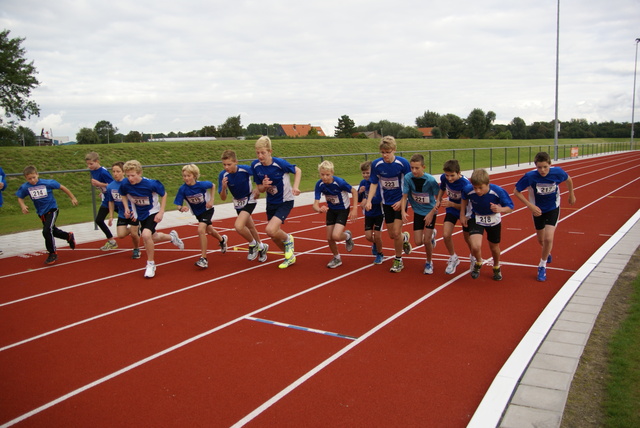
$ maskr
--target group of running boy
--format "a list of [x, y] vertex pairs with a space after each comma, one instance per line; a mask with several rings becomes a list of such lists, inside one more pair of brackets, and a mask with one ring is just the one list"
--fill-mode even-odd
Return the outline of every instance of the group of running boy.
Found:
[[[484, 261], [481, 254], [482, 239], [485, 232], [493, 260], [493, 280], [501, 280], [500, 249], [502, 214], [510, 213], [515, 207], [508, 193], [501, 187], [491, 183], [486, 169], [476, 169], [468, 179], [462, 175], [458, 160], [445, 161], [439, 183], [426, 171], [423, 155], [415, 154], [408, 160], [395, 154], [397, 146], [394, 137], [387, 136], [382, 139], [379, 146], [381, 157], [373, 161], [363, 162], [360, 167], [363, 178], [357, 188], [336, 175], [332, 162], [323, 161], [318, 168], [320, 178], [315, 186], [313, 210], [326, 214], [326, 236], [332, 255], [327, 268], [337, 268], [342, 262], [337, 243], [344, 241], [348, 252], [354, 248], [353, 234], [346, 226], [357, 219], [359, 205], [364, 211], [365, 239], [370, 242], [375, 265], [384, 262], [382, 234], [383, 222], [393, 243], [394, 257], [390, 271], [396, 273], [404, 270], [402, 255], [412, 253], [411, 234], [402, 231], [403, 224], [409, 223], [408, 206], [413, 210], [413, 243], [425, 249], [424, 275], [434, 273], [433, 252], [436, 245], [436, 218], [439, 209], [444, 206], [443, 241], [449, 255], [445, 273], [453, 274], [460, 263], [452, 238], [455, 225], [460, 221], [464, 238], [470, 252], [470, 276], [477, 279]], [[248, 243], [248, 260], [267, 261], [269, 245], [262, 241], [251, 216], [260, 193], [266, 193], [267, 236], [285, 255], [278, 267], [283, 269], [295, 264], [294, 237], [281, 229], [300, 192], [301, 169], [284, 159], [273, 156], [271, 140], [262, 136], [255, 142], [256, 158], [250, 165], [239, 165], [235, 152], [226, 149], [221, 156], [223, 169], [218, 176], [218, 193], [223, 201], [231, 195], [237, 215], [234, 228]], [[184, 244], [174, 229], [168, 234], [155, 230], [165, 214], [167, 194], [162, 182], [143, 176], [141, 163], [136, 160], [114, 163], [110, 172], [100, 164], [98, 153], [91, 152], [84, 158], [91, 174], [91, 183], [102, 192], [102, 200], [95, 221], [108, 240], [100, 249], [107, 251], [118, 247], [110, 228], [117, 212], [117, 238], [130, 236], [133, 244], [132, 259], [140, 258], [140, 242], [145, 247], [147, 260], [144, 277], [155, 277], [154, 244], [170, 240], [177, 248], [184, 249]], [[551, 262], [554, 232], [559, 219], [560, 196], [559, 183], [567, 182], [570, 205], [575, 203], [572, 180], [562, 168], [552, 166], [548, 153], [539, 152], [534, 159], [536, 169], [528, 172], [517, 182], [514, 193], [532, 212], [538, 241], [542, 248], [537, 277], [540, 282], [546, 280], [546, 264]], [[217, 232], [212, 225], [215, 184], [210, 181], [199, 180], [200, 170], [195, 164], [182, 167], [183, 183], [173, 201], [181, 212], [191, 211], [197, 220], [201, 254], [195, 265], [207, 269], [208, 234], [219, 242], [221, 252], [226, 252], [228, 237]], [[60, 230], [55, 225], [58, 209], [52, 190], [62, 189], [76, 206], [77, 200], [70, 191], [55, 180], [40, 179], [34, 166], [29, 166], [23, 171], [26, 181], [16, 192], [23, 213], [29, 212], [23, 200], [30, 196], [43, 223], [43, 233], [48, 254], [45, 264], [54, 264], [57, 259], [55, 238], [66, 240], [71, 248], [76, 248], [73, 233]], [[522, 194], [526, 189], [530, 195], [528, 199]], [[323, 196], [327, 204], [320, 204]]]

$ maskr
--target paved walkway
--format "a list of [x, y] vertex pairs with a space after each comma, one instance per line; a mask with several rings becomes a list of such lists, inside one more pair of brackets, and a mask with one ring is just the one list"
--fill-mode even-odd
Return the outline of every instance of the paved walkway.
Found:
[[[640, 212], [638, 212], [597, 252], [574, 275], [552, 300], [499, 373], [470, 422], [469, 426], [482, 428], [499, 426], [504, 428], [547, 427], [559, 427], [572, 379], [598, 314], [611, 288], [640, 244]], [[45, 253], [41, 229], [13, 234], [0, 236], [0, 247], [3, 251], [0, 259], [22, 254]], [[104, 237], [99, 230], [95, 230], [93, 222], [65, 226], [61, 228], [75, 233], [77, 243], [99, 241]], [[191, 214], [172, 210], [166, 213], [160, 227], [166, 229], [193, 223], [194, 219]], [[235, 217], [235, 211], [230, 203], [216, 205], [215, 219]], [[306, 192], [296, 198], [296, 206], [311, 205], [314, 198], [312, 192]], [[530, 164], [505, 168], [495, 168], [493, 172], [500, 172], [524, 169], [531, 169]], [[261, 198], [255, 212], [265, 212], [265, 199]], [[57, 240], [58, 247], [65, 247], [67, 243]], [[465, 176], [470, 176], [471, 171], [464, 171]]]

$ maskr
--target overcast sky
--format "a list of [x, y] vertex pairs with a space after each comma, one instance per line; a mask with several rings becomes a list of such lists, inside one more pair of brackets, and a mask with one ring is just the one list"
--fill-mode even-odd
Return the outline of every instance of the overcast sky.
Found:
[[[11, 30], [10, 37], [22, 37], [27, 58], [34, 61], [41, 85], [31, 96], [41, 107], [41, 115], [25, 123], [38, 134], [43, 127], [73, 140], [80, 127], [93, 127], [99, 120], [108, 120], [124, 134], [132, 130], [148, 133], [184, 132], [224, 123], [228, 117], [240, 115], [243, 126], [253, 123], [312, 123], [332, 135], [339, 117], [346, 114], [359, 125], [384, 119], [410, 125], [427, 110], [466, 118], [473, 108], [495, 111], [498, 123], [507, 124], [516, 116], [528, 123], [554, 120], [557, 0], [457, 0], [442, 2], [419, 0], [227, 0], [177, 1], [155, 0], [3, 0], [0, 9], [0, 28]], [[560, 30], [559, 120], [583, 118], [589, 121], [631, 122], [631, 114], [636, 37], [640, 37], [640, 0], [560, 0]]]

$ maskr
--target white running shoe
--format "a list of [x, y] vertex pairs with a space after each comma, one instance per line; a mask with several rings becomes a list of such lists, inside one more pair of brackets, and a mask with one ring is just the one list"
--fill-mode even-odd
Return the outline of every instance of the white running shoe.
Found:
[[333, 257], [331, 261], [327, 264], [327, 268], [332, 268], [330, 269], [336, 268], [341, 265], [342, 265], [342, 263], [341, 259], [337, 257]]
[[172, 244], [179, 248], [180, 250], [184, 250], [184, 245], [183, 241], [179, 238], [178, 233], [174, 230], [173, 229], [170, 233], [171, 239]]
[[410, 235], [407, 231], [402, 233], [403, 237], [403, 250], [406, 255], [410, 254], [412, 250], [412, 247], [410, 243]]
[[151, 263], [147, 262], [146, 269], [144, 275], [145, 278], [153, 278], [155, 275], [156, 267], [155, 263]]
[[346, 250], [347, 252], [351, 252], [353, 250], [354, 246], [354, 242], [352, 237], [352, 233], [348, 230], [344, 232], [348, 235], [348, 237], [345, 242]]
[[445, 272], [447, 274], [451, 274], [455, 273], [457, 267], [460, 263], [458, 256], [454, 254], [454, 255], [450, 256], [447, 265]]
[[251, 261], [255, 260], [258, 256], [258, 245], [256, 244], [254, 245], [249, 245], [248, 250], [247, 260]]
[[259, 256], [258, 261], [260, 262], [264, 262], [266, 261], [268, 256], [267, 253], [269, 248], [268, 244], [264, 243], [262, 243], [262, 247], [259, 251]]
[[222, 235], [222, 241], [219, 241], [219, 244], [221, 253], [226, 253], [227, 249], [227, 245], [228, 239], [227, 235]]

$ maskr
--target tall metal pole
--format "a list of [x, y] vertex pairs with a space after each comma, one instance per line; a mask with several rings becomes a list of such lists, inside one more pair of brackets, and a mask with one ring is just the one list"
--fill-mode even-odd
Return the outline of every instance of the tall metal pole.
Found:
[[554, 160], [557, 161], [558, 159], [558, 135], [559, 131], [558, 112], [558, 98], [559, 76], [559, 35], [560, 13], [560, 0], [557, 0], [557, 23], [556, 46], [556, 61], [555, 92], [555, 115], [554, 138]]
[[630, 145], [630, 150], [633, 150], [634, 142], [634, 132], [635, 110], [636, 88], [636, 76], [637, 68], [638, 46], [639, 41], [640, 43], [640, 38], [636, 38], [635, 60], [634, 67], [633, 95], [632, 106], [631, 134]]

